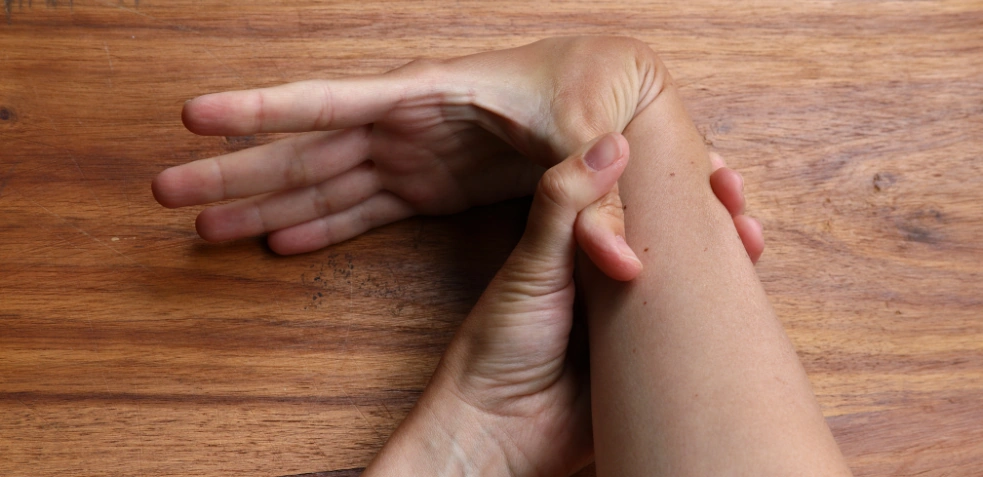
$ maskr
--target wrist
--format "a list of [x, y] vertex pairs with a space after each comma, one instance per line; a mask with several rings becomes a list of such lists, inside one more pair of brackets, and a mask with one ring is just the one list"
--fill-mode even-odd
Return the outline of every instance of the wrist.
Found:
[[445, 476], [498, 476], [511, 475], [508, 459], [500, 444], [493, 434], [493, 430], [483, 422], [475, 409], [458, 398], [455, 394], [439, 384], [436, 375], [417, 404], [393, 434], [363, 474], [364, 477], [379, 477], [412, 475]]

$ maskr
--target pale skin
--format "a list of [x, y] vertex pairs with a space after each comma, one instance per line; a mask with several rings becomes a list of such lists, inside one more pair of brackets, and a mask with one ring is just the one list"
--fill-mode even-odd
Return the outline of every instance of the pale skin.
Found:
[[[633, 322], [644, 313], [628, 306], [638, 298], [668, 303], [659, 277], [683, 277], [715, 272], [684, 261], [651, 261], [691, 250], [692, 243], [668, 240], [637, 257], [624, 243], [624, 236], [638, 252], [642, 240], [664, 227], [644, 213], [625, 232], [620, 198], [611, 189], [627, 162], [629, 146], [638, 169], [621, 181], [628, 204], [649, 204], [643, 210], [666, 209], [691, 236], [724, 237], [710, 256], [723, 262], [756, 260], [763, 247], [760, 224], [743, 215], [742, 178], [692, 144], [692, 126], [681, 107], [675, 109], [665, 70], [647, 47], [629, 39], [553, 39], [516, 49], [435, 63], [418, 63], [379, 77], [294, 85], [256, 92], [225, 93], [196, 99], [185, 107], [184, 121], [194, 132], [214, 134], [324, 130], [274, 144], [170, 169], [154, 180], [154, 195], [166, 206], [184, 206], [231, 198], [242, 200], [203, 211], [196, 225], [206, 239], [223, 240], [270, 232], [270, 247], [281, 253], [299, 253], [329, 245], [415, 213], [447, 213], [532, 192], [544, 168], [571, 157], [546, 175], [577, 178], [551, 182], [560, 186], [538, 188], [526, 235], [455, 337], [418, 404], [367, 471], [367, 475], [567, 475], [591, 460], [594, 447], [602, 475], [649, 475], [670, 461], [675, 474], [698, 464], [733, 458], [731, 442], [711, 432], [699, 433], [701, 412], [671, 416], [674, 388], [642, 389], [637, 399], [624, 388], [589, 389], [567, 349], [572, 323], [574, 242], [604, 274], [619, 281], [638, 277], [624, 290], [589, 270], [581, 280], [588, 288], [593, 373], [619, 384], [665, 380], [653, 374], [693, 360], [685, 353], [618, 354], [626, 339], [648, 349], [652, 334], [614, 325]], [[725, 294], [711, 299], [733, 316], [753, 315], [778, 365], [767, 370], [787, 379], [795, 407], [784, 411], [803, 416], [805, 438], [794, 447], [761, 450], [776, 467], [783, 462], [782, 450], [801, 452], [799, 444], [832, 442], [798, 362], [770, 309], [744, 295], [761, 287], [752, 273], [730, 273], [725, 291], [736, 294], [737, 310]], [[674, 171], [692, 203], [667, 197], [639, 184], [679, 157], [693, 158], [694, 165]], [[597, 137], [618, 142], [614, 168], [584, 175], [584, 150]], [[639, 448], [623, 445], [611, 428], [656, 420], [669, 415], [664, 433], [644, 427], [635, 434]], [[783, 420], [753, 420], [755, 412], [726, 408], [735, 425], [758, 424], [781, 433]], [[730, 216], [725, 232], [718, 221], [700, 222], [682, 212], [702, 208]], [[706, 438], [700, 452], [664, 445], [667, 432], [687, 439]], [[816, 458], [842, 463], [834, 443]], [[735, 461], [734, 473], [769, 469]], [[706, 318], [721, 310], [700, 304], [694, 313]], [[612, 458], [639, 462], [636, 467], [610, 467]], [[726, 377], [700, 376], [699, 383], [727, 383]], [[783, 402], [768, 398], [769, 387], [758, 386], [769, 406]], [[680, 378], [678, 392], [690, 392], [694, 384]], [[739, 253], [733, 254], [726, 240], [737, 240]], [[690, 343], [688, 353], [701, 353], [700, 343]], [[638, 416], [612, 412], [628, 407]], [[626, 138], [604, 132], [625, 130]], [[590, 430], [592, 398], [595, 431]]]
[[[592, 374], [593, 423], [598, 476], [704, 476], [708, 475], [801, 476], [848, 476], [849, 470], [815, 400], [808, 379], [745, 253], [727, 212], [720, 206], [706, 180], [712, 168], [703, 142], [684, 109], [670, 77], [660, 65], [660, 91], [656, 99], [633, 119], [624, 132], [633, 152], [633, 161], [621, 181], [621, 194], [627, 204], [628, 243], [651, 252], [640, 254], [645, 271], [630, 283], [614, 282], [587, 268], [583, 277], [588, 313], [592, 368], [607, 371]], [[659, 204], [634, 208], [632, 204]]]
[[[305, 132], [281, 141], [164, 170], [152, 183], [156, 199], [166, 207], [201, 205], [228, 199], [240, 200], [204, 209], [195, 223], [200, 235], [208, 241], [224, 241], [267, 233], [270, 247], [280, 254], [304, 253], [340, 242], [371, 229], [417, 214], [446, 214], [531, 193], [542, 172], [603, 133], [623, 131], [639, 107], [652, 99], [641, 94], [653, 79], [643, 43], [623, 38], [563, 38], [546, 40], [515, 49], [489, 52], [451, 60], [414, 62], [387, 74], [327, 81], [308, 81], [259, 90], [211, 94], [187, 102], [182, 117], [191, 132], [213, 135], [242, 135], [269, 132]], [[615, 192], [591, 205], [577, 229], [580, 246], [606, 274], [621, 280], [633, 278], [642, 269], [635, 255], [618, 237], [625, 236], [620, 201]], [[764, 250], [759, 223], [740, 214], [743, 203], [739, 190], [728, 193], [725, 187], [720, 200], [738, 217], [734, 222], [753, 258]], [[741, 179], [733, 170], [723, 169], [719, 183], [734, 185]]]

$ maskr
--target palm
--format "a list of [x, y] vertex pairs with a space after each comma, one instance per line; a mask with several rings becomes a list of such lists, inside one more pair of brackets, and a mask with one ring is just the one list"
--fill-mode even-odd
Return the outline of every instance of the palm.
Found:
[[[456, 213], [473, 206], [493, 203], [531, 193], [542, 169], [520, 155], [510, 146], [487, 131], [467, 122], [439, 120], [439, 105], [401, 108], [393, 111], [387, 119], [374, 124], [371, 133], [370, 157], [378, 174], [381, 187], [407, 203], [414, 213], [431, 215]], [[415, 126], [422, 122], [426, 127]]]
[[[525, 475], [568, 475], [589, 463], [593, 453], [589, 391], [588, 365], [574, 361], [585, 357], [566, 353], [560, 358], [562, 363], [555, 375], [539, 375], [539, 388], [528, 389], [530, 394], [515, 393], [520, 386], [505, 386], [494, 389], [485, 389], [484, 392], [492, 395], [513, 392], [511, 399], [502, 400], [495, 406], [487, 406], [484, 412], [499, 416], [498, 428], [510, 433], [517, 448], [522, 449], [529, 471]], [[552, 342], [526, 343], [533, 346], [556, 347], [567, 348], [569, 336], [554, 336]], [[527, 372], [512, 377], [529, 376], [528, 372], [537, 364], [533, 356], [515, 355], [513, 360], [529, 359]]]
[[[494, 279], [465, 322], [451, 347], [466, 349], [466, 366], [455, 380], [459, 395], [471, 406], [480, 410], [479, 414], [495, 420], [488, 428], [503, 432], [516, 448], [522, 449], [517, 475], [568, 475], [588, 463], [593, 453], [591, 429], [588, 371], [584, 349], [577, 349], [582, 329], [574, 329], [574, 286], [572, 281], [556, 291], [530, 300], [502, 300], [514, 292], [510, 287], [515, 279], [503, 271], [523, 266], [523, 258], [514, 256], [507, 261], [499, 275]], [[551, 271], [560, 276], [573, 277], [572, 261], [565, 264], [556, 264]]]

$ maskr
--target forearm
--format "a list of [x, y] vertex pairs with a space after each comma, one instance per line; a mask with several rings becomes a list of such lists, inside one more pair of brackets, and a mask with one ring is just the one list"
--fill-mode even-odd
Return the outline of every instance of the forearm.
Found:
[[813, 396], [809, 382], [780, 323], [773, 312], [727, 212], [715, 198], [708, 184], [710, 166], [705, 148], [673, 88], [668, 86], [625, 130], [633, 158], [619, 184], [626, 209], [627, 240], [645, 264], [643, 274], [630, 283], [616, 283], [588, 270], [585, 274], [590, 335], [593, 412], [597, 466], [600, 476], [671, 475], [844, 475], [849, 473]]

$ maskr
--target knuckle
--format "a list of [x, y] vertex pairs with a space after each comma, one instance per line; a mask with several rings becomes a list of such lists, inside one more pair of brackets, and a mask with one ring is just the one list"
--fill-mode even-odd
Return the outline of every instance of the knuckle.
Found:
[[320, 96], [320, 107], [314, 123], [311, 128], [313, 130], [319, 130], [331, 127], [335, 120], [334, 93], [329, 84], [325, 82], [315, 85], [311, 85]]
[[308, 164], [304, 157], [304, 151], [296, 143], [289, 143], [293, 150], [293, 160], [288, 161], [283, 170], [283, 181], [289, 188], [298, 187], [308, 184], [309, 176]]
[[437, 202], [438, 198], [438, 194], [430, 184], [423, 182], [411, 182], [402, 185], [396, 189], [397, 195], [407, 202], [419, 206], [430, 206]]
[[327, 193], [319, 188], [317, 188], [314, 193], [313, 202], [313, 207], [317, 216], [322, 217], [328, 215], [334, 211], [333, 200]]
[[363, 206], [356, 209], [356, 222], [358, 230], [367, 230], [373, 227], [376, 222], [377, 218], [376, 214], [372, 208]]
[[569, 189], [569, 180], [555, 167], [546, 171], [540, 180], [537, 187], [537, 194], [552, 203], [560, 207], [565, 208], [571, 203], [571, 192]]
[[510, 260], [501, 270], [496, 284], [499, 288], [496, 295], [509, 302], [522, 302], [530, 298], [541, 298], [558, 293], [573, 292], [567, 289], [572, 282], [572, 263], [557, 264], [555, 258], [539, 253], [529, 253], [533, 250], [526, 249], [521, 253], [517, 254], [515, 260]]
[[285, 169], [283, 179], [284, 182], [289, 188], [300, 187], [307, 184], [307, 176], [306, 169], [302, 161], [292, 161], [290, 165]]

